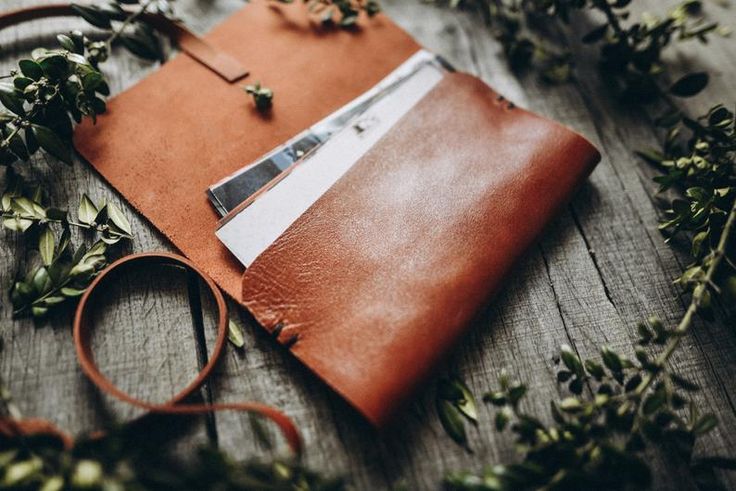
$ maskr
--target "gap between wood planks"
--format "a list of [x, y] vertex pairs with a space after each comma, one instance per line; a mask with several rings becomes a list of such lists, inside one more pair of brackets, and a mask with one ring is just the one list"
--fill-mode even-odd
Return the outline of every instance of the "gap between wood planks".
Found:
[[[204, 317], [202, 307], [200, 281], [198, 276], [192, 270], [187, 270], [187, 286], [193, 333], [195, 341], [198, 370], [202, 370], [209, 361], [208, 350], [205, 332]], [[205, 421], [206, 433], [209, 441], [214, 447], [219, 447], [219, 437], [217, 427], [215, 412], [210, 412], [205, 415]], [[205, 381], [200, 390], [201, 396], [207, 404], [213, 404], [212, 387], [210, 381]]]

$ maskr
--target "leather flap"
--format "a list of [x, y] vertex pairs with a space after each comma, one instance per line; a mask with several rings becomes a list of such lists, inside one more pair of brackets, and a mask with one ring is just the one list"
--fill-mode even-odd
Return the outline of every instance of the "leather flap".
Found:
[[471, 319], [501, 283], [504, 275], [598, 161], [599, 154], [587, 140], [566, 128], [508, 104], [477, 78], [462, 74], [449, 74], [353, 167], [252, 264], [243, 277], [243, 303], [268, 330], [279, 329], [278, 340], [289, 344], [294, 353], [378, 426], [383, 425], [429, 373], [467, 327]]

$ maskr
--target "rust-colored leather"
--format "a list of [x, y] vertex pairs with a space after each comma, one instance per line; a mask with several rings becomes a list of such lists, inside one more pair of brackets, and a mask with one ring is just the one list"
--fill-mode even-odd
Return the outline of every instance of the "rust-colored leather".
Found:
[[29, 418], [21, 420], [16, 420], [4, 417], [0, 417], [0, 436], [8, 438], [14, 438], [20, 436], [47, 436], [55, 438], [59, 440], [65, 449], [71, 449], [73, 446], [73, 439], [53, 424], [46, 420], [35, 418]]
[[[234, 82], [248, 75], [247, 69], [235, 59], [224, 52], [214, 48], [205, 41], [190, 31], [182, 24], [161, 15], [145, 13], [139, 18], [169, 36], [184, 52], [210, 69], [229, 82]], [[77, 15], [69, 4], [54, 4], [50, 5], [38, 5], [0, 13], [0, 29], [23, 22], [48, 17]]]
[[[195, 265], [184, 257], [164, 252], [152, 252], [128, 255], [111, 264], [98, 274], [82, 296], [76, 310], [73, 325], [74, 342], [80, 366], [91, 382], [103, 392], [111, 395], [125, 402], [153, 413], [168, 414], [191, 415], [227, 410], [255, 412], [273, 421], [278, 427], [294, 453], [299, 456], [303, 448], [300, 435], [296, 427], [289, 417], [273, 407], [257, 402], [206, 404], [198, 404], [186, 402], [207, 380], [212, 374], [223, 353], [226, 341], [228, 326], [227, 306], [222, 294], [213, 281]], [[131, 267], [146, 268], [160, 264], [179, 266], [188, 269], [200, 277], [212, 294], [217, 308], [217, 335], [208, 361], [192, 382], [165, 403], [152, 403], [135, 398], [116, 387], [99, 369], [94, 359], [91, 343], [92, 327], [89, 321], [88, 305], [93, 304], [98, 287], [104, 282], [111, 280], [124, 269]], [[67, 449], [74, 445], [72, 438], [48, 421], [37, 419], [14, 420], [7, 418], [0, 418], [0, 434], [8, 437], [38, 435], [43, 434], [58, 437]], [[98, 432], [93, 434], [99, 436], [103, 434]]]
[[600, 158], [590, 143], [567, 129], [519, 109], [511, 109], [480, 81], [466, 75], [450, 75], [278, 240], [246, 272], [214, 236], [217, 217], [204, 195], [206, 188], [326, 116], [371, 87], [420, 47], [385, 16], [361, 21], [366, 27], [355, 32], [317, 29], [301, 3], [278, 7], [263, 0], [255, 0], [204, 38], [216, 48], [226, 52], [251, 70], [251, 81], [259, 80], [276, 91], [271, 115], [260, 115], [238, 85], [228, 84], [187, 57], [178, 56], [148, 78], [113, 99], [95, 127], [88, 121], [76, 130], [75, 143], [81, 154], [192, 261], [206, 271], [227, 293], [244, 304], [268, 330], [284, 324], [278, 339], [376, 425], [383, 425], [461, 335], [471, 317], [499, 286], [504, 274]]
[[249, 267], [243, 278], [243, 303], [268, 330], [280, 325], [280, 340], [299, 338], [291, 350], [378, 426], [384, 425], [459, 338], [474, 315], [500, 285], [505, 274], [599, 160], [599, 153], [584, 138], [561, 126], [509, 105], [475, 77], [451, 73], [434, 89]]
[[214, 233], [218, 219], [205, 194], [208, 186], [238, 169], [336, 110], [374, 85], [418, 49], [418, 45], [386, 17], [379, 15], [364, 23], [367, 28], [354, 32], [316, 29], [302, 2], [281, 6], [265, 0], [254, 0], [204, 37], [213, 46], [228, 53], [250, 69], [249, 82], [261, 81], [275, 92], [272, 114], [264, 116], [257, 112], [251, 99], [238, 84], [228, 84], [186, 56], [177, 56], [152, 75], [109, 101], [107, 113], [100, 116], [96, 125], [88, 121], [75, 130], [75, 147], [90, 163], [189, 258], [201, 267], [233, 298], [240, 298], [242, 266], [217, 239]]

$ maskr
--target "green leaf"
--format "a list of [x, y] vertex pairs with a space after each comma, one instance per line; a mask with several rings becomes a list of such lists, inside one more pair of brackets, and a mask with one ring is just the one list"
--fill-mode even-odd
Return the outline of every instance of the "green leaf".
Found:
[[34, 318], [41, 318], [48, 314], [48, 309], [47, 307], [39, 306], [34, 306], [31, 308], [31, 312]]
[[40, 146], [51, 155], [68, 164], [72, 163], [71, 150], [69, 144], [56, 134], [54, 131], [47, 127], [35, 124], [32, 125], [34, 134]]
[[460, 378], [455, 378], [451, 381], [460, 390], [462, 397], [455, 401], [455, 405], [461, 413], [473, 422], [477, 422], [477, 417], [478, 417], [476, 400], [473, 394], [464, 382]]
[[626, 383], [625, 386], [625, 390], [626, 392], [630, 392], [634, 390], [639, 386], [642, 381], [642, 376], [638, 373], [637, 373], [631, 377]]
[[82, 78], [82, 83], [84, 90], [89, 91], [95, 91], [104, 83], [104, 79], [101, 73], [96, 71], [92, 71], [85, 74]]
[[490, 403], [496, 406], [502, 406], [506, 404], [507, 400], [503, 392], [492, 392], [486, 393], [483, 397], [483, 402]]
[[66, 59], [78, 65], [88, 65], [89, 63], [87, 59], [83, 56], [79, 54], [73, 53], [70, 53], [66, 54]]
[[642, 410], [645, 415], [651, 415], [659, 409], [665, 404], [666, 400], [666, 392], [663, 386], [659, 386], [655, 391], [646, 398], [642, 406]]
[[27, 460], [19, 461], [14, 462], [5, 469], [3, 481], [3, 485], [8, 486], [9, 489], [18, 488], [26, 488], [25, 484], [34, 479], [41, 473], [43, 466], [43, 461], [38, 457], [35, 456]]
[[584, 375], [584, 369], [582, 363], [576, 354], [575, 354], [570, 346], [565, 344], [561, 348], [561, 358], [566, 367], [571, 371], [577, 375], [580, 376]]
[[609, 28], [609, 24], [603, 24], [584, 35], [581, 41], [586, 44], [591, 44], [596, 42], [602, 39], [606, 34]]
[[494, 418], [494, 422], [496, 430], [500, 432], [504, 430], [508, 424], [510, 420], [510, 411], [507, 407], [497, 412]]
[[86, 290], [67, 287], [64, 287], [60, 289], [60, 293], [66, 297], [71, 298], [73, 298], [81, 296], [85, 291]]
[[34, 295], [33, 287], [27, 283], [19, 281], [20, 282], [16, 282], [11, 290], [11, 301], [16, 308], [17, 308], [27, 303]]
[[57, 40], [62, 48], [71, 52], [73, 52], [76, 50], [76, 46], [74, 42], [68, 35], [62, 34], [57, 34]]
[[45, 214], [42, 209], [38, 209], [31, 200], [23, 196], [19, 196], [19, 197], [11, 199], [11, 209], [25, 218], [45, 218]]
[[673, 383], [678, 387], [686, 391], [691, 392], [697, 391], [700, 389], [699, 385], [677, 374], [673, 373], [669, 375]]
[[605, 374], [603, 367], [598, 363], [592, 360], [585, 360], [585, 367], [588, 373], [592, 376], [597, 380], [600, 380]]
[[639, 336], [639, 344], [643, 344], [643, 345], [647, 344], [652, 340], [653, 334], [646, 325], [645, 323], [640, 323], [637, 325], [637, 329]]
[[243, 348], [245, 344], [245, 340], [241, 328], [236, 323], [229, 319], [228, 324], [228, 340], [237, 348]]
[[19, 61], [19, 67], [21, 71], [25, 76], [30, 78], [36, 81], [40, 80], [43, 76], [43, 70], [39, 64], [32, 60], [28, 59], [24, 59]]
[[75, 11], [75, 13], [81, 17], [90, 24], [101, 29], [111, 29], [111, 25], [109, 16], [99, 8], [95, 6], [72, 4], [71, 8]]
[[570, 413], [579, 411], [582, 407], [581, 402], [577, 398], [569, 397], [560, 401], [559, 406], [560, 410], [564, 412]]
[[132, 235], [131, 227], [129, 222], [121, 210], [112, 203], [107, 203], [107, 211], [109, 219], [123, 232], [128, 235]]
[[442, 399], [438, 399], [436, 403], [438, 415], [443, 428], [448, 435], [457, 443], [463, 446], [467, 446], [467, 438], [463, 416], [457, 407], [449, 401]]
[[71, 68], [69, 62], [64, 56], [55, 53], [50, 55], [46, 55], [38, 59], [39, 64], [48, 78], [54, 80], [59, 80], [68, 76]]
[[690, 97], [696, 95], [707, 86], [709, 79], [708, 73], [704, 72], [698, 72], [690, 74], [684, 76], [678, 80], [670, 87], [669, 92], [674, 95], [680, 97]]
[[48, 266], [54, 261], [55, 243], [55, 237], [53, 232], [50, 227], [47, 226], [42, 229], [39, 236], [39, 251], [44, 265]]
[[67, 299], [63, 296], [50, 296], [45, 298], [42, 302], [43, 306], [50, 307], [62, 303]]
[[583, 380], [579, 378], [575, 378], [569, 383], [568, 388], [573, 394], [579, 395], [582, 393], [583, 389]]
[[646, 149], [634, 151], [638, 157], [647, 162], [654, 165], [660, 165], [665, 158], [665, 156], [661, 152], [654, 150]]
[[694, 434], [699, 435], [703, 435], [711, 431], [718, 425], [718, 421], [714, 414], [707, 414], [698, 419], [698, 420], [693, 426], [692, 430]]
[[123, 45], [133, 54], [142, 58], [157, 61], [161, 56], [161, 50], [157, 39], [151, 31], [140, 25], [131, 33], [122, 33], [119, 38]]
[[10, 230], [18, 232], [24, 232], [33, 225], [33, 221], [27, 219], [12, 217], [14, 218], [5, 218], [2, 223], [4, 227]]
[[78, 219], [81, 223], [85, 224], [90, 225], [94, 222], [95, 218], [98, 214], [98, 210], [94, 204], [89, 197], [84, 193], [80, 201], [78, 212]]
[[527, 391], [527, 386], [518, 383], [509, 388], [508, 395], [509, 401], [512, 405], [516, 405], [523, 398]]
[[601, 355], [604, 363], [606, 367], [613, 372], [620, 372], [623, 367], [622, 362], [620, 356], [605, 346], [601, 351]]
[[562, 370], [558, 372], [556, 377], [558, 382], [563, 383], [568, 381], [573, 375], [573, 373], [567, 370]]
[[24, 106], [22, 98], [18, 94], [14, 86], [4, 83], [0, 83], [0, 103], [14, 113], [21, 116], [25, 114]]
[[33, 286], [37, 294], [42, 295], [48, 292], [52, 288], [52, 283], [46, 267], [40, 267], [34, 272], [32, 279]]

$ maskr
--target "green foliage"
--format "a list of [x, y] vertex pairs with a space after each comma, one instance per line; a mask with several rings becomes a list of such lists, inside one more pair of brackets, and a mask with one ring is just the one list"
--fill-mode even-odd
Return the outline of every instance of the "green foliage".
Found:
[[[694, 260], [676, 282], [693, 293], [698, 302], [699, 314], [711, 317], [711, 297], [725, 291], [728, 300], [734, 299], [732, 286], [736, 281], [736, 266], [729, 255], [733, 250], [734, 239], [730, 238], [722, 245], [718, 245], [736, 202], [736, 191], [733, 185], [736, 174], [736, 119], [733, 112], [720, 105], [712, 108], [708, 113], [697, 119], [684, 118], [669, 130], [662, 151], [641, 152], [640, 156], [662, 168], [665, 174], [654, 179], [660, 184], [661, 191], [674, 190], [680, 193], [680, 197], [672, 200], [660, 228], [669, 241], [678, 235], [683, 235], [690, 241], [690, 252]], [[722, 260], [728, 266], [710, 279], [707, 272], [717, 260]]]
[[[456, 490], [581, 489], [618, 489], [645, 488], [652, 484], [652, 475], [645, 453], [649, 447], [667, 448], [672, 453], [671, 457], [690, 465], [696, 479], [704, 488], [714, 485], [714, 470], [718, 468], [734, 468], [736, 461], [728, 458], [694, 458], [693, 449], [697, 439], [715, 428], [718, 420], [711, 414], [699, 414], [692, 397], [698, 390], [697, 384], [667, 369], [661, 356], [656, 358], [642, 347], [636, 350], [636, 360], [630, 360], [623, 355], [607, 348], [602, 348], [599, 360], [582, 360], [568, 347], [563, 347], [560, 356], [562, 364], [558, 373], [558, 381], [566, 385], [569, 395], [550, 403], [550, 424], [543, 423], [538, 416], [521, 411], [519, 403], [526, 394], [526, 387], [519, 382], [511, 382], [504, 373], [499, 380], [500, 388], [486, 395], [483, 400], [496, 407], [496, 426], [499, 431], [509, 428], [523, 457], [520, 462], [508, 465], [495, 465], [478, 474], [467, 472], [452, 472], [446, 478], [447, 489]], [[682, 333], [667, 331], [664, 337], [671, 340]], [[651, 319], [655, 331], [660, 331], [661, 322]], [[649, 326], [644, 326], [649, 341], [654, 335]]]
[[[36, 238], [41, 262], [23, 275], [18, 275], [10, 290], [14, 316], [31, 315], [37, 318], [45, 317], [50, 310], [80, 296], [99, 270], [107, 264], [108, 247], [124, 239], [132, 239], [130, 223], [120, 210], [112, 203], [97, 206], [85, 194], [81, 197], [77, 221], [70, 219], [67, 211], [47, 206], [46, 199], [41, 188], [30, 189], [8, 168], [7, 176], [8, 184], [0, 202], [2, 213], [2, 227]], [[71, 243], [71, 226], [92, 232], [100, 238], [88, 249], [84, 244], [73, 250]]]
[[569, 346], [562, 346], [557, 380], [568, 394], [550, 403], [549, 425], [537, 415], [521, 411], [519, 403], [527, 392], [524, 384], [510, 381], [505, 372], [499, 380], [500, 388], [485, 395], [483, 400], [496, 407], [495, 426], [498, 431], [509, 429], [515, 435], [522, 460], [515, 464], [491, 466], [481, 473], [460, 471], [447, 474], [446, 487], [455, 490], [643, 488], [652, 484], [651, 470], [643, 452], [660, 451], [689, 466], [698, 485], [704, 489], [718, 488], [715, 469], [736, 469], [736, 460], [719, 457], [695, 457], [692, 450], [698, 438], [715, 428], [718, 420], [711, 414], [700, 414], [693, 397], [699, 389], [696, 383], [670, 370], [667, 363], [692, 325], [696, 315], [711, 320], [715, 299], [723, 296], [725, 301], [736, 299], [736, 266], [732, 259], [736, 221], [736, 191], [733, 184], [736, 153], [736, 132], [733, 112], [719, 105], [695, 120], [682, 115], [675, 98], [694, 96], [707, 86], [708, 73], [693, 72], [668, 85], [662, 53], [674, 41], [697, 39], [704, 43], [719, 27], [703, 18], [701, 1], [683, 1], [664, 18], [646, 17], [629, 23], [628, 0], [523, 0], [519, 2], [499, 0], [450, 0], [449, 7], [481, 10], [503, 46], [513, 68], [519, 69], [538, 64], [543, 71], [551, 61], [555, 75], [572, 73], [553, 66], [561, 58], [542, 46], [545, 42], [531, 36], [543, 36], [551, 20], [567, 24], [571, 13], [585, 8], [595, 11], [607, 21], [583, 36], [581, 42], [600, 46], [600, 70], [617, 95], [632, 103], [659, 99], [667, 104], [667, 111], [654, 122], [667, 131], [662, 150], [638, 152], [639, 156], [664, 171], [656, 180], [663, 192], [674, 193], [660, 227], [668, 242], [676, 237], [689, 241], [693, 262], [675, 282], [692, 293], [691, 302], [677, 326], [670, 330], [655, 316], [637, 326], [639, 341], [633, 360], [611, 349], [602, 348], [599, 360], [583, 360]]
[[110, 47], [117, 41], [136, 55], [148, 58], [160, 58], [161, 53], [158, 41], [151, 28], [137, 19], [144, 13], [154, 11], [165, 15], [171, 13], [168, 2], [148, 0], [139, 4], [136, 0], [118, 0], [102, 5], [73, 5], [75, 11], [94, 26], [111, 30], [106, 40], [92, 41], [79, 31], [57, 35], [58, 48], [52, 49], [38, 48], [33, 51], [30, 59], [23, 59], [18, 62], [18, 67], [2, 78], [4, 82], [0, 83], [0, 103], [5, 108], [0, 110], [0, 164], [7, 166], [17, 161], [25, 162], [41, 148], [60, 160], [71, 164], [71, 138], [74, 122], [79, 123], [85, 116], [93, 119], [107, 109], [103, 98], [109, 94], [109, 87], [97, 65], [108, 58]]
[[110, 36], [104, 41], [86, 43], [88, 53], [93, 62], [101, 62], [106, 60], [113, 45], [119, 44], [136, 56], [151, 60], [161, 60], [163, 56], [161, 45], [151, 26], [140, 19], [146, 13], [158, 14], [171, 17], [173, 13], [170, 0], [110, 0], [110, 1], [91, 4], [73, 4], [73, 8], [77, 14], [93, 26], [110, 32]]
[[244, 90], [253, 98], [256, 108], [262, 112], [266, 112], [271, 109], [273, 101], [273, 91], [267, 87], [261, 86], [260, 82], [256, 82], [255, 84], [244, 86]]
[[[606, 81], [625, 100], [632, 102], [649, 101], [661, 97], [668, 92], [660, 87], [666, 71], [662, 58], [664, 50], [674, 42], [695, 39], [705, 43], [713, 33], [727, 34], [716, 22], [708, 22], [703, 15], [702, 2], [695, 0], [684, 0], [662, 18], [646, 14], [639, 20], [630, 21], [630, 0], [438, 0], [441, 4], [480, 13], [504, 48], [511, 67], [517, 71], [536, 66], [544, 79], [550, 82], [565, 82], [573, 75], [571, 57], [553, 40], [554, 34], [550, 26], [560, 28], [569, 25], [572, 13], [585, 10], [593, 11], [606, 20], [580, 38], [583, 43], [599, 46], [599, 62]], [[671, 87], [669, 91], [672, 95], [686, 97], [694, 95], [705, 87], [708, 78], [703, 74], [692, 74]]]
[[99, 490], [184, 490], [303, 491], [338, 491], [346, 488], [342, 479], [324, 477], [304, 467], [297, 460], [277, 459], [267, 463], [254, 460], [242, 463], [232, 461], [224, 453], [212, 448], [200, 448], [193, 459], [184, 463], [171, 456], [164, 448], [132, 437], [122, 430], [101, 438], [81, 439], [72, 450], [64, 450], [60, 441], [53, 436], [38, 436], [22, 438], [3, 438], [0, 442], [0, 489], [54, 491]]
[[[344, 28], [353, 28], [356, 24], [361, 11], [366, 13], [370, 17], [375, 16], [381, 9], [378, 0], [302, 0], [309, 6], [309, 11], [320, 18], [322, 23], [327, 25], [334, 24]], [[290, 4], [295, 0], [275, 0], [281, 3]]]
[[240, 326], [230, 319], [228, 322], [228, 340], [234, 347], [239, 348], [243, 348], [245, 345], [245, 341], [244, 337], [243, 332]]
[[83, 116], [94, 118], [105, 109], [105, 103], [101, 97], [109, 94], [109, 89], [99, 71], [80, 52], [63, 49], [48, 50], [41, 48], [34, 50], [31, 59], [23, 59], [0, 86], [0, 102], [5, 109], [0, 109], [0, 164], [7, 166], [17, 161], [26, 161], [41, 148], [60, 160], [71, 164], [71, 147], [70, 142], [73, 125], [72, 121], [80, 122]]
[[[17, 274], [9, 293], [15, 316], [32, 314], [36, 318], [44, 317], [52, 309], [81, 295], [95, 274], [107, 264], [108, 247], [123, 239], [133, 239], [129, 221], [113, 203], [97, 207], [86, 195], [82, 196], [76, 221], [70, 220], [67, 212], [47, 205], [43, 189], [28, 190], [11, 166], [30, 162], [33, 155], [42, 150], [62, 161], [72, 164], [72, 127], [86, 117], [93, 119], [106, 110], [105, 96], [109, 95], [109, 86], [97, 65], [107, 59], [112, 43], [119, 42], [135, 54], [147, 58], [160, 58], [158, 42], [149, 26], [137, 21], [143, 13], [152, 12], [171, 15], [167, 1], [120, 0], [102, 5], [83, 6], [75, 5], [74, 10], [92, 25], [109, 31], [107, 39], [94, 41], [78, 31], [57, 35], [58, 48], [50, 50], [42, 48], [35, 49], [29, 59], [22, 59], [0, 85], [0, 164], [7, 167], [1, 207], [2, 227], [20, 233], [27, 234], [37, 241], [41, 264], [33, 267], [25, 274]], [[84, 245], [72, 249], [70, 226], [97, 233], [98, 239], [88, 250]]]
[[439, 418], [444, 430], [455, 442], [464, 447], [468, 447], [467, 434], [465, 428], [465, 420], [476, 423], [478, 415], [475, 397], [463, 381], [457, 377], [441, 378], [437, 385], [435, 404]]

